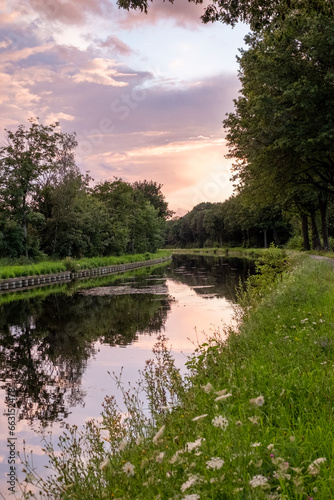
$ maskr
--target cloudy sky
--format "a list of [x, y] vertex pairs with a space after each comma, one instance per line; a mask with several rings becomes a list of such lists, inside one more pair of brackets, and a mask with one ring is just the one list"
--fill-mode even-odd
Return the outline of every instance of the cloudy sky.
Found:
[[204, 9], [185, 0], [175, 0], [174, 4], [155, 0], [147, 14], [119, 10], [114, 0], [0, 0], [1, 21], [0, 28], [0, 141], [4, 142], [4, 128], [15, 129], [21, 123], [28, 124], [28, 118], [38, 116], [41, 122], [46, 124], [59, 120], [63, 132], [76, 132], [79, 144], [77, 150], [77, 162], [83, 172], [89, 171], [96, 182], [117, 176], [128, 182], [145, 179], [159, 182], [171, 208], [181, 215], [202, 201], [222, 201], [231, 195], [232, 189], [229, 179], [231, 161], [225, 159], [226, 149], [222, 124], [226, 112], [231, 111], [239, 89], [236, 55], [248, 30], [246, 26], [240, 25], [233, 29], [220, 24], [203, 25], [199, 19]]

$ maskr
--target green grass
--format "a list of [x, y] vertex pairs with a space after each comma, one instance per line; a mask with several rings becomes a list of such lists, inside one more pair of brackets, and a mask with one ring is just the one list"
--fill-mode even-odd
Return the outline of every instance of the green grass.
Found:
[[71, 268], [76, 269], [91, 269], [99, 267], [149, 260], [168, 256], [172, 252], [164, 250], [162, 250], [155, 253], [149, 253], [130, 255], [104, 257], [86, 258], [76, 260], [68, 258], [60, 261], [45, 261], [34, 264], [24, 265], [8, 265], [0, 266], [0, 279], [3, 279], [27, 276], [49, 274], [66, 271]]
[[[40, 485], [49, 498], [114, 499], [162, 500], [172, 498], [192, 500], [269, 499], [329, 499], [333, 497], [334, 485], [333, 453], [334, 449], [333, 411], [334, 407], [334, 272], [330, 265], [306, 258], [295, 258], [293, 270], [285, 273], [258, 304], [245, 313], [237, 331], [227, 330], [227, 341], [219, 333], [199, 347], [188, 363], [190, 374], [182, 383], [162, 339], [155, 349], [157, 360], [155, 365], [147, 365], [143, 378], [155, 423], [153, 427], [144, 423], [135, 395], [132, 399], [124, 393], [128, 404], [129, 416], [125, 421], [118, 415], [113, 400], [107, 399], [103, 414], [103, 424], [89, 423], [82, 434], [73, 427], [62, 438], [62, 455], [54, 454], [50, 443], [46, 447], [57, 476]], [[159, 408], [159, 403], [165, 407], [170, 404], [177, 405], [170, 409]], [[84, 447], [87, 451], [86, 455], [81, 454]]]
[[102, 286], [111, 284], [120, 280], [120, 279], [125, 280], [132, 277], [142, 277], [149, 276], [152, 271], [166, 265], [166, 263], [162, 263], [151, 266], [143, 267], [138, 269], [115, 274], [77, 280], [71, 282], [41, 286], [37, 286], [31, 289], [26, 290], [12, 291], [7, 293], [3, 291], [0, 295], [0, 306], [21, 300], [23, 301], [40, 297], [44, 298], [52, 294], [59, 293], [63, 293], [70, 296], [78, 291], [83, 289]]

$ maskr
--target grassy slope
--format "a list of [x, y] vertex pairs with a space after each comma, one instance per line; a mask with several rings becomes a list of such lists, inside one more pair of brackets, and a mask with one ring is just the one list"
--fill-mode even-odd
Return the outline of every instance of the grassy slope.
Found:
[[162, 250], [155, 253], [150, 253], [130, 255], [103, 257], [85, 258], [76, 260], [66, 259], [59, 261], [45, 261], [29, 265], [12, 265], [0, 266], [0, 279], [15, 278], [15, 277], [39, 275], [54, 273], [65, 271], [70, 269], [74, 266], [75, 269], [91, 269], [104, 266], [121, 264], [133, 262], [143, 261], [151, 259], [156, 259], [170, 255], [170, 251]]
[[[207, 499], [327, 499], [333, 498], [334, 486], [333, 454], [334, 362], [334, 272], [330, 266], [307, 258], [280, 282], [247, 317], [241, 325], [239, 334], [231, 333], [226, 343], [213, 339], [205, 346], [199, 349], [189, 365], [192, 370], [188, 389], [181, 397], [181, 405], [171, 413], [165, 412], [159, 417], [158, 427], [165, 425], [162, 435], [152, 440], [153, 434], [137, 446], [133, 444], [99, 464], [103, 455], [96, 456], [84, 473], [63, 475], [63, 484], [67, 485], [62, 498], [172, 499], [176, 498], [192, 500]], [[227, 397], [218, 400], [216, 391], [226, 390]], [[324, 459], [321, 463], [311, 464], [318, 458]], [[194, 443], [192, 452], [188, 443]], [[69, 453], [63, 459], [69, 461]]]

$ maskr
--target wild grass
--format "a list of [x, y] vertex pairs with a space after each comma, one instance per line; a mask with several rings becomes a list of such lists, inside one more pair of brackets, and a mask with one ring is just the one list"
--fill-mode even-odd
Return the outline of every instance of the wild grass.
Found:
[[39, 478], [32, 466], [28, 465], [28, 479], [37, 484], [48, 498], [75, 499], [128, 499], [149, 500], [182, 499], [186, 500], [275, 499], [331, 499], [334, 491], [333, 445], [334, 369], [334, 276], [332, 267], [325, 263], [304, 259], [281, 275], [277, 274], [274, 284], [268, 288], [265, 295], [252, 302], [246, 315], [238, 315], [241, 320], [237, 329], [227, 328], [227, 340], [218, 332], [197, 348], [188, 362], [189, 375], [183, 380], [176, 369], [164, 338], [159, 338], [155, 350], [155, 360], [148, 363], [141, 377], [140, 388], [146, 391], [152, 414], [151, 422], [141, 411], [138, 388], [132, 392], [123, 391], [128, 410], [125, 419], [118, 413], [114, 399], [107, 397], [102, 413], [102, 424], [91, 421], [81, 433], [74, 426], [61, 437], [61, 453], [55, 453], [51, 442], [45, 444], [55, 475], [46, 480]]
[[85, 258], [76, 260], [69, 258], [59, 261], [45, 261], [34, 264], [22, 265], [6, 265], [0, 266], [0, 279], [5, 279], [10, 278], [49, 274], [66, 271], [66, 270], [91, 269], [105, 266], [129, 263], [134, 262], [160, 258], [170, 255], [170, 251], [162, 250], [155, 253], [149, 253], [130, 255], [103, 257]]

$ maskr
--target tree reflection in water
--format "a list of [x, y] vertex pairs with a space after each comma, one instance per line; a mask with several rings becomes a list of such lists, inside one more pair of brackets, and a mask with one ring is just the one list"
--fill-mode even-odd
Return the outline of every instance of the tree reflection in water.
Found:
[[0, 329], [0, 372], [1, 388], [6, 389], [14, 383], [16, 390], [18, 420], [24, 419], [32, 423], [38, 419], [42, 425], [67, 418], [71, 407], [84, 404], [85, 392], [81, 388], [82, 376], [87, 366], [87, 362], [95, 353], [94, 343], [98, 340], [104, 344], [125, 346], [136, 340], [139, 333], [151, 334], [162, 330], [170, 305], [170, 297], [158, 296], [139, 295], [107, 296], [86, 296], [75, 293], [73, 295], [57, 294], [26, 300], [22, 300], [1, 306]]

